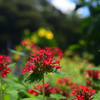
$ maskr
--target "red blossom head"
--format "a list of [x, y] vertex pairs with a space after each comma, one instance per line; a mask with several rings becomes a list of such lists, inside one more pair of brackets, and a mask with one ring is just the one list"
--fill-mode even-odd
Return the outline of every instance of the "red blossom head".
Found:
[[88, 89], [85, 85], [81, 85], [77, 87], [76, 87], [73, 89], [72, 89], [70, 97], [71, 96], [73, 95], [77, 97], [74, 99], [71, 100], [91, 100], [95, 97], [91, 97], [94, 93], [95, 95], [95, 90], [90, 89], [92, 88]]
[[[70, 96], [69, 95], [66, 91], [62, 91], [61, 87], [56, 86], [55, 88], [54, 86], [53, 93], [57, 93], [62, 95], [66, 97]], [[62, 100], [67, 100], [65, 99], [59, 99]]]
[[87, 86], [91, 86], [92, 85], [92, 81], [88, 78], [86, 80], [86, 84]]
[[87, 70], [86, 72], [89, 76], [90, 77], [97, 79], [99, 79], [100, 77], [100, 71], [96, 70]]
[[62, 94], [63, 92], [61, 89], [61, 87], [56, 87], [58, 86], [54, 87], [54, 93], [58, 93]]
[[[54, 88], [50, 86], [50, 84], [49, 83], [45, 83], [44, 85], [45, 89], [45, 95], [49, 97], [50, 95], [50, 94], [54, 93]], [[42, 94], [43, 91], [42, 90], [43, 86], [42, 88], [42, 84], [40, 85], [33, 86], [35, 87], [33, 88], [37, 90]], [[27, 92], [34, 95], [38, 95], [40, 94], [32, 89], [31, 89]]]
[[27, 40], [24, 40], [20, 43], [24, 46], [26, 46], [30, 44], [30, 43], [29, 39], [25, 39]]
[[76, 83], [72, 82], [71, 81], [69, 78], [59, 78], [56, 83], [61, 85], [64, 84], [70, 88], [68, 89], [72, 88], [76, 86]]
[[59, 59], [62, 59], [63, 55], [63, 53], [58, 47], [54, 47], [53, 49], [54, 53], [54, 55], [58, 56]]
[[11, 62], [10, 59], [11, 58], [5, 55], [0, 55], [0, 70], [2, 77], [6, 77], [7, 75], [7, 73], [8, 75], [10, 71], [11, 73], [11, 71], [9, 67], [7, 69], [7, 64], [8, 66]]
[[30, 47], [33, 53], [34, 52], [35, 52], [39, 49], [32, 43], [30, 43]]
[[39, 49], [32, 43], [31, 43], [29, 39], [25, 39], [27, 40], [24, 40], [20, 43], [27, 48], [27, 49], [33, 51], [31, 52], [35, 52]]
[[27, 93], [34, 95], [39, 95], [39, 93], [32, 89], [31, 89], [27, 91], [29, 92]]
[[26, 65], [25, 63], [25, 67], [22, 71], [22, 75], [23, 74], [26, 72], [31, 72], [42, 73], [47, 72], [45, 73], [50, 72], [53, 70], [54, 67], [56, 70], [62, 68], [60, 66], [60, 62], [53, 58], [52, 52], [48, 50], [43, 50], [45, 49], [37, 51], [36, 52], [36, 53], [31, 54], [30, 59], [30, 61], [27, 61]]
[[57, 47], [51, 47], [53, 48], [47, 47], [43, 47], [47, 50], [51, 50], [53, 54], [53, 56], [55, 56], [59, 58], [60, 59], [62, 59], [63, 55], [63, 52]]
[[71, 82], [69, 78], [59, 78], [57, 81], [58, 84], [66, 83], [67, 85], [70, 84], [71, 84]]
[[[70, 93], [70, 90], [76, 86], [76, 83], [72, 82], [69, 78], [59, 78], [56, 82], [58, 85], [58, 87], [55, 87], [55, 91], [56, 93], [60, 93], [62, 95], [66, 97], [69, 97]], [[67, 100], [65, 99], [60, 99], [63, 100]]]

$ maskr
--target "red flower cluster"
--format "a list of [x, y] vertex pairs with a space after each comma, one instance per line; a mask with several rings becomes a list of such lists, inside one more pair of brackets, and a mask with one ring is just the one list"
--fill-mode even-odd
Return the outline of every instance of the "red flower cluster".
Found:
[[24, 69], [22, 70], [22, 74], [24, 74], [26, 72], [34, 72], [38, 73], [38, 72], [40, 73], [47, 72], [45, 73], [50, 72], [54, 69], [52, 68], [56, 68], [56, 70], [62, 68], [60, 66], [60, 62], [55, 59], [53, 59], [52, 52], [48, 51], [50, 50], [43, 50], [45, 49], [37, 51], [36, 52], [36, 53], [31, 54], [30, 59], [31, 60], [26, 62], [28, 63], [26, 63]]
[[[50, 94], [54, 93], [53, 87], [52, 86], [51, 88], [49, 83], [45, 83], [44, 85], [45, 89], [45, 95], [49, 97], [50, 95]], [[38, 90], [42, 95], [42, 85], [36, 85], [38, 86], [34, 86], [34, 89]], [[34, 95], [38, 95], [40, 94], [32, 89], [31, 89], [27, 92]]]
[[99, 79], [100, 77], [100, 71], [96, 70], [87, 70], [86, 73], [88, 73], [89, 77], [96, 78], [94, 79]]
[[20, 43], [24, 46], [28, 46], [26, 45], [30, 44], [30, 42], [27, 38], [26, 40], [24, 40]]
[[60, 59], [62, 59], [63, 55], [63, 53], [58, 47], [54, 47], [50, 48], [51, 47], [45, 47], [46, 50], [51, 50], [52, 51], [54, 56], [56, 56]]
[[92, 81], [88, 78], [86, 80], [86, 84], [87, 86], [91, 86], [92, 85]]
[[[59, 88], [57, 85], [55, 88], [54, 86], [53, 92], [56, 93], [60, 94], [66, 97], [70, 96], [69, 95], [68, 92], [64, 91], [62, 91], [62, 89], [59, 85]], [[67, 100], [65, 99], [59, 99], [62, 100]]]
[[32, 89], [31, 89], [27, 91], [29, 92], [27, 93], [34, 95], [39, 95], [39, 93]]
[[55, 94], [56, 93], [63, 94], [63, 91], [60, 89], [62, 88], [57, 86], [53, 88], [55, 89], [53, 90]]
[[[60, 87], [50, 87], [50, 84], [49, 83], [45, 83], [44, 85], [45, 89], [45, 94], [50, 100], [50, 96], [49, 98], [50, 94], [57, 93], [62, 95], [66, 97], [68, 97], [68, 93], [62, 91]], [[34, 89], [37, 90], [40, 92], [41, 95], [43, 91], [42, 90], [43, 86], [42, 88], [42, 84], [40, 85], [38, 85], [34, 86]], [[38, 92], [33, 90], [33, 89], [31, 89], [27, 92], [33, 95], [39, 95], [39, 93]], [[62, 100], [67, 100], [65, 99], [59, 99]]]
[[72, 83], [70, 79], [68, 78], [62, 78], [64, 79], [60, 78], [57, 80], [58, 85], [59, 84], [61, 84], [65, 83], [68, 87], [72, 88], [76, 86], [76, 83]]
[[12, 62], [8, 59], [10, 59], [8, 56], [4, 55], [0, 55], [0, 70], [2, 77], [6, 77], [7, 75], [7, 73], [8, 75], [10, 71], [11, 72], [10, 68], [8, 67], [7, 69], [7, 65], [8, 65]]
[[[63, 56], [63, 54], [61, 50], [57, 47], [51, 47], [53, 48], [49, 47], [44, 47], [44, 49], [51, 51], [52, 51], [54, 57], [55, 56], [57, 56], [60, 60]], [[27, 48], [27, 46], [29, 50], [30, 49], [34, 52], [35, 52], [41, 48], [39, 47], [37, 47], [27, 39], [25, 40], [24, 40], [20, 43]]]
[[33, 52], [37, 51], [37, 47], [27, 39], [25, 40], [24, 40], [20, 43], [24, 46], [29, 48], [28, 49], [32, 50]]
[[[59, 93], [64, 96], [67, 97], [68, 97], [70, 93], [69, 94], [70, 89], [74, 88], [76, 85], [76, 83], [70, 82], [72, 81], [68, 78], [59, 78], [56, 83], [59, 84], [57, 85], [59, 86], [54, 88], [55, 92], [55, 93]], [[60, 99], [63, 100], [67, 100], [65, 99]]]
[[63, 55], [62, 51], [58, 48], [56, 47], [53, 48], [54, 53], [53, 51], [54, 55], [58, 56], [59, 59], [62, 59]]
[[92, 88], [88, 89], [85, 85], [81, 85], [77, 87], [75, 87], [74, 90], [73, 88], [70, 96], [74, 95], [75, 96], [77, 97], [74, 99], [71, 100], [91, 100], [95, 97], [91, 97], [94, 93], [95, 95], [95, 90], [90, 89]]

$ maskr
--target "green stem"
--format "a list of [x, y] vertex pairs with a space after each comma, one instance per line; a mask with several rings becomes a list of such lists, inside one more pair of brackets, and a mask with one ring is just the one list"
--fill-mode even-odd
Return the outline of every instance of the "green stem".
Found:
[[0, 71], [0, 76], [1, 88], [1, 100], [4, 100], [2, 87], [2, 78], [1, 73]]
[[43, 100], [45, 100], [45, 92], [44, 81], [44, 72], [43, 74], [43, 78], [42, 82], [43, 88]]

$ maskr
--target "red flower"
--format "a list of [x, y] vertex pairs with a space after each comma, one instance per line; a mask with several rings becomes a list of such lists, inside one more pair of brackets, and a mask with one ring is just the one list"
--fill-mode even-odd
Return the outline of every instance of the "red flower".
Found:
[[77, 97], [74, 99], [71, 100], [91, 100], [95, 97], [91, 97], [94, 93], [95, 95], [95, 90], [90, 89], [92, 88], [88, 89], [85, 85], [81, 85], [77, 87], [75, 87], [74, 90], [73, 88], [70, 96], [75, 95]]
[[36, 52], [38, 50], [36, 46], [32, 43], [30, 43], [30, 47], [33, 52]]
[[2, 77], [6, 77], [7, 75], [7, 73], [8, 75], [10, 71], [11, 72], [10, 68], [8, 67], [7, 69], [7, 65], [8, 65], [12, 62], [8, 59], [10, 59], [8, 56], [4, 55], [0, 55], [0, 70]]
[[66, 83], [67, 85], [72, 83], [71, 82], [69, 78], [62, 78], [64, 79], [60, 78], [57, 80], [58, 85], [59, 84]]
[[23, 74], [26, 72], [34, 72], [38, 73], [39, 72], [43, 72], [41, 73], [45, 72], [48, 73], [46, 72], [50, 72], [54, 69], [52, 68], [56, 68], [56, 70], [62, 68], [60, 66], [60, 62], [55, 59], [53, 59], [53, 56], [51, 51], [47, 50], [38, 50], [40, 51], [36, 51], [36, 53], [31, 54], [30, 59], [30, 61], [27, 61], [26, 65], [25, 63], [25, 67], [22, 71], [22, 75]]
[[62, 84], [65, 83], [68, 87], [72, 88], [76, 86], [76, 83], [72, 83], [70, 79], [68, 78], [59, 78], [56, 83], [58, 84]]
[[32, 51], [32, 52], [36, 52], [38, 49], [34, 44], [29, 41], [29, 39], [25, 39], [27, 40], [24, 40], [20, 43], [27, 48], [28, 46], [28, 49]]
[[[54, 93], [54, 88], [52, 86], [51, 88], [49, 83], [45, 83], [44, 85], [45, 89], [45, 95], [49, 97], [50, 95], [50, 94]], [[42, 90], [43, 86], [42, 88], [42, 85], [36, 85], [38, 86], [34, 86], [34, 90], [35, 89], [41, 92], [41, 95], [43, 91]], [[27, 92], [34, 95], [38, 95], [39, 93], [31, 89]]]
[[[56, 82], [58, 85], [58, 87], [55, 87], [55, 91], [56, 93], [60, 93], [62, 95], [66, 97], [69, 97], [70, 90], [76, 86], [76, 83], [72, 82], [69, 78], [59, 78]], [[65, 99], [60, 99], [63, 100], [67, 100]]]
[[[61, 90], [61, 87], [56, 87], [58, 86], [54, 87], [53, 92], [54, 93], [61, 94], [63, 96], [68, 97], [69, 95], [65, 90], [65, 92]], [[59, 99], [62, 100], [67, 100], [65, 99]]]
[[27, 93], [34, 95], [38, 95], [40, 94], [32, 89], [31, 89], [27, 91], [29, 92]]
[[59, 78], [56, 83], [58, 84], [62, 84], [64, 82], [62, 78]]
[[59, 59], [62, 59], [63, 55], [62, 51], [58, 48], [56, 47], [54, 47], [53, 50], [54, 51], [54, 55], [57, 55]]
[[63, 52], [57, 47], [49, 48], [51, 47], [45, 47], [46, 50], [51, 50], [53, 52], [53, 56], [56, 56], [60, 59], [62, 59], [63, 55]]
[[100, 78], [100, 71], [94, 70], [89, 70], [85, 71], [87, 72], [89, 76], [93, 78], [98, 79]]
[[71, 100], [84, 100], [84, 96], [77, 95], [77, 98]]
[[91, 86], [92, 85], [92, 81], [88, 78], [86, 80], [86, 84], [87, 86]]
[[20, 43], [24, 46], [27, 46], [30, 42], [27, 38], [26, 40], [24, 40]]
[[58, 93], [62, 94], [63, 92], [61, 89], [61, 87], [54, 87], [54, 93]]

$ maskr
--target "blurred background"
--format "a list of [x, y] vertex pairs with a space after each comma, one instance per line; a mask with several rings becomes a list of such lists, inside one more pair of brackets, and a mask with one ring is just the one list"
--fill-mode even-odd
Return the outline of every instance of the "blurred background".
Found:
[[[93, 55], [94, 57], [95, 58], [90, 60], [95, 63], [97, 66], [100, 62], [100, 13], [100, 0], [0, 0], [0, 54], [4, 54], [8, 55], [8, 48], [13, 49], [15, 49], [16, 45], [20, 44], [22, 40], [27, 38], [28, 37], [34, 35], [31, 40], [35, 41], [34, 43], [38, 45], [39, 46], [55, 46], [59, 47], [63, 52], [64, 50], [69, 49], [75, 52], [77, 52], [81, 55], [83, 52], [87, 52]], [[35, 32], [43, 30], [42, 31], [46, 30], [46, 31], [50, 30], [46, 38], [50, 40], [49, 42], [45, 42], [46, 40], [42, 38], [38, 38], [40, 42], [36, 43], [36, 40], [37, 33]], [[43, 43], [41, 43], [42, 40]], [[42, 44], [45, 43], [44, 45]]]

